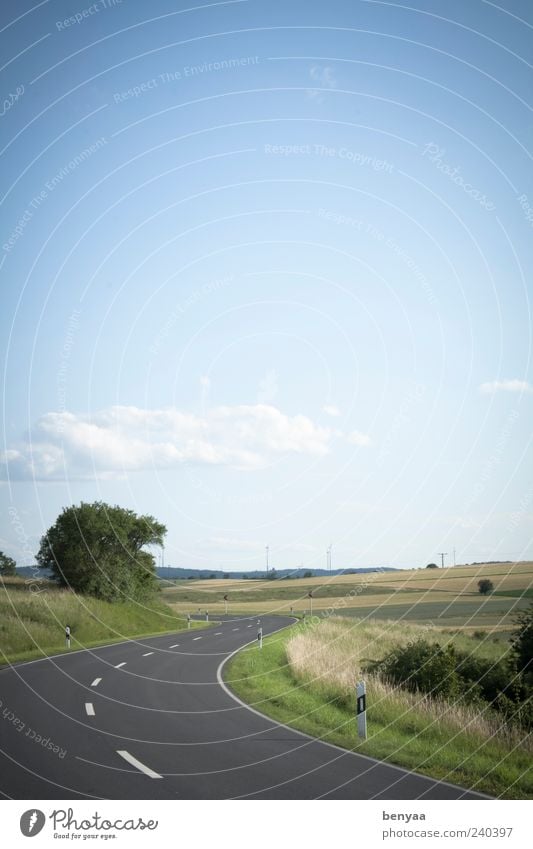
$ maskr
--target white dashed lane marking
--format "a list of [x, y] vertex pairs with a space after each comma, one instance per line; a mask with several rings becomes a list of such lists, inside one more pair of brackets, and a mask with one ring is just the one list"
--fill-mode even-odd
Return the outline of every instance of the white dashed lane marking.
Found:
[[149, 777], [155, 779], [160, 779], [164, 777], [157, 773], [139, 761], [133, 756], [128, 752], [124, 750], [117, 750], [117, 753], [129, 763], [143, 773]]
[[193, 638], [193, 641], [199, 640], [203, 638], [201, 637], [195, 637], [197, 638]]
[[102, 679], [101, 678], [97, 678], [92, 682], [91, 686], [94, 687], [98, 686]]
[[91, 716], [95, 716], [95, 712], [94, 707], [92, 703], [85, 703], [85, 707], [87, 715]]
[[240, 628], [234, 628], [231, 630], [236, 631], [240, 630], [238, 629]]
[[143, 654], [143, 657], [146, 657], [154, 654], [154, 652], [150, 652]]
[[170, 648], [172, 649], [178, 647], [179, 647], [180, 644], [173, 644], [175, 645], [171, 645]]
[[221, 635], [224, 633], [222, 632], [215, 632], [215, 635]]
[[118, 669], [126, 665], [126, 662], [122, 662], [118, 664], [114, 667]]

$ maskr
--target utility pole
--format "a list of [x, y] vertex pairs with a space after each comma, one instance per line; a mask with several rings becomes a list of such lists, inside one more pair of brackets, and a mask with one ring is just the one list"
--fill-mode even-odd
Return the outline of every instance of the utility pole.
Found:
[[269, 547], [268, 544], [265, 548], [266, 556], [266, 572], [268, 575], [269, 567]]
[[438, 553], [441, 558], [441, 567], [444, 568], [444, 556], [447, 556], [448, 553], [446, 552], [442, 553]]

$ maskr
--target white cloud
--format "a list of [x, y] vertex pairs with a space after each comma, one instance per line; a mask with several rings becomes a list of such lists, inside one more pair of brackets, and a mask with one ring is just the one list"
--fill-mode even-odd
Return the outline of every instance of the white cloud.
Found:
[[187, 462], [192, 463], [226, 465], [241, 469], [255, 469], [265, 466], [273, 456], [286, 453], [326, 455], [333, 433], [330, 429], [317, 426], [306, 415], [287, 416], [270, 404], [216, 407], [201, 416], [170, 409], [148, 410], [135, 407], [115, 406], [88, 416], [76, 415], [68, 412], [48, 413], [39, 419], [27, 443], [6, 451], [0, 458], [3, 474], [15, 479], [50, 479], [108, 477], [149, 468], [171, 468]]
[[347, 440], [352, 444], [363, 447], [370, 445], [371, 441], [370, 436], [364, 433], [355, 430], [347, 435]]
[[337, 406], [333, 405], [324, 405], [322, 408], [323, 412], [332, 417], [337, 417], [341, 416], [341, 411]]
[[481, 384], [479, 388], [482, 393], [487, 394], [493, 394], [500, 391], [522, 393], [533, 393], [533, 385], [525, 381], [517, 379], [512, 379], [510, 380], [494, 381]]
[[210, 376], [201, 376], [200, 379], [200, 384], [204, 390], [209, 390], [211, 386], [211, 381], [209, 377]]

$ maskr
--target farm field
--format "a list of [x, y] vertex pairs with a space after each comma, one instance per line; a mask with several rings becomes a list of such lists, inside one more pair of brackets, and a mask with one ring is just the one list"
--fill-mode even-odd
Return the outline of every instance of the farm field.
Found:
[[[212, 616], [225, 611], [223, 595], [228, 594], [228, 613], [247, 615], [270, 613], [325, 616], [338, 615], [362, 618], [393, 619], [446, 625], [465, 628], [492, 627], [496, 630], [508, 630], [515, 613], [528, 606], [533, 584], [533, 562], [520, 563], [476, 565], [434, 570], [415, 570], [335, 576], [330, 579], [323, 578], [256, 581], [226, 579], [180, 582], [180, 586], [163, 589], [162, 596], [175, 611], [182, 614], [208, 610]], [[490, 578], [494, 586], [493, 594], [481, 596], [476, 583], [482, 578]]]

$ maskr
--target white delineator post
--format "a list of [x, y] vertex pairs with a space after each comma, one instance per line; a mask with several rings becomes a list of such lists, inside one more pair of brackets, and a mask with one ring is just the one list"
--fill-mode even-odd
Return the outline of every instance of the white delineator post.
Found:
[[258, 645], [259, 649], [262, 649], [263, 639], [262, 627], [260, 627], [258, 631], [257, 637], [258, 641]]
[[357, 683], [356, 688], [356, 706], [358, 736], [363, 739], [367, 738], [366, 700], [366, 683], [363, 681]]
[[191, 616], [189, 613], [187, 616], [188, 629], [190, 629], [191, 625]]

